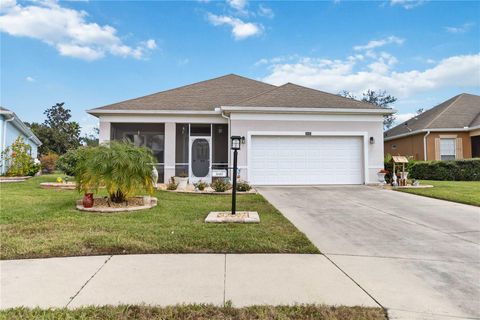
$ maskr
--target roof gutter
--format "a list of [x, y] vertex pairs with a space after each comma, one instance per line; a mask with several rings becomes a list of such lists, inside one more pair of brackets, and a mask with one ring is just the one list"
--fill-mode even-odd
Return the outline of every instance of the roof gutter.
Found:
[[89, 114], [95, 116], [99, 116], [109, 114], [114, 114], [119, 115], [124, 114], [155, 115], [193, 115], [191, 114], [200, 115], [216, 115], [221, 114], [221, 109], [217, 108], [211, 111], [197, 110], [130, 110], [104, 110], [92, 109], [85, 111]]
[[381, 108], [373, 109], [349, 108], [337, 108], [333, 107], [329, 108], [309, 108], [287, 107], [255, 107], [233, 106], [223, 106], [219, 109], [227, 113], [235, 112], [238, 113], [284, 113], [289, 114], [293, 113], [316, 114], [374, 114], [383, 115], [392, 114], [398, 111], [394, 109], [379, 109]]
[[427, 129], [423, 129], [417, 130], [410, 132], [389, 137], [384, 137], [384, 141], [388, 141], [412, 135], [414, 135], [425, 132], [447, 132], [445, 131], [452, 132], [468, 132], [473, 130], [480, 129], [480, 125], [477, 125], [479, 126], [460, 128], [443, 128]]

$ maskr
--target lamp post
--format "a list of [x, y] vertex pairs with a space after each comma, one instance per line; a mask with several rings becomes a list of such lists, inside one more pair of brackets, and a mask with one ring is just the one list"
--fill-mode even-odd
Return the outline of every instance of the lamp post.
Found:
[[237, 156], [238, 150], [240, 150], [241, 139], [243, 139], [239, 136], [231, 136], [231, 148], [234, 152], [233, 159], [233, 174], [232, 180], [233, 178], [232, 185], [233, 188], [232, 193], [232, 215], [236, 215], [236, 199], [237, 169]]

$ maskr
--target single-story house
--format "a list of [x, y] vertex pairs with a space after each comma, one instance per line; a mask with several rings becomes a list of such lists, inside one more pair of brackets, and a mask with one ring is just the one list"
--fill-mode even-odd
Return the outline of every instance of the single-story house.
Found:
[[420, 114], [385, 132], [384, 137], [386, 154], [412, 156], [417, 160], [445, 160], [464, 159], [476, 157], [480, 157], [480, 96], [471, 94], [463, 93], [452, 98]]
[[277, 86], [231, 74], [224, 76], [89, 110], [87, 112], [99, 118], [100, 142], [128, 139], [137, 145], [151, 148], [156, 159], [161, 183], [176, 175], [187, 175], [193, 183], [200, 180], [209, 182], [214, 177], [221, 176], [232, 164], [232, 153], [230, 149], [230, 136], [242, 136], [242, 142], [238, 157], [239, 177], [253, 184], [260, 185], [356, 184], [377, 183], [377, 171], [383, 168], [383, 116], [394, 111], [362, 102], [290, 83]]
[[[3, 153], [6, 148], [12, 145], [15, 140], [19, 137], [23, 138], [26, 144], [30, 145], [31, 149], [31, 155], [33, 159], [37, 159], [37, 149], [42, 143], [15, 113], [3, 107], [0, 107], [0, 153]], [[3, 157], [0, 166], [0, 174], [4, 174], [8, 169], [8, 165]]]

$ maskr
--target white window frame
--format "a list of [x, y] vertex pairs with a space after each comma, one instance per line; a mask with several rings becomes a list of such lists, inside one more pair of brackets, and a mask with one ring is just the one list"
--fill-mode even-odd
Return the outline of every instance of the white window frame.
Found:
[[[439, 146], [440, 148], [440, 160], [444, 161], [447, 160], [453, 160], [457, 159], [457, 140], [456, 138], [446, 137], [441, 137]], [[453, 140], [453, 154], [444, 154], [442, 152], [442, 140]], [[442, 159], [442, 156], [451, 156], [453, 155], [454, 157], [454, 159]]]

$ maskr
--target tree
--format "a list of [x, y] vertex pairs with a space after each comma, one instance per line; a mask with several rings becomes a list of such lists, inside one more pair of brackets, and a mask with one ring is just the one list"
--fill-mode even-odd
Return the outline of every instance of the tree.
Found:
[[[385, 92], [387, 91], [380, 91], [368, 90], [363, 95], [362, 101], [365, 102], [371, 103], [379, 107], [384, 108], [390, 108], [390, 105], [397, 101], [395, 97], [390, 95]], [[383, 123], [384, 125], [384, 130], [387, 130], [391, 128], [397, 117], [393, 114], [384, 115], [384, 119]]]
[[[363, 93], [363, 97], [361, 101], [374, 104], [375, 105], [382, 108], [390, 108], [390, 105], [397, 101], [395, 97], [388, 94], [384, 91], [367, 90], [367, 92]], [[387, 130], [391, 128], [397, 117], [393, 114], [384, 115], [384, 120], [383, 122], [384, 126], [384, 130]], [[343, 97], [351, 99], [357, 99], [351, 92], [344, 90], [338, 94]]]
[[79, 147], [81, 142], [80, 133], [80, 127], [78, 123], [74, 121], [70, 121], [71, 115], [71, 110], [64, 107], [64, 102], [55, 104], [55, 105], [45, 110], [46, 119], [43, 124], [35, 123], [29, 124], [27, 123], [34, 133], [42, 142], [42, 144], [39, 148], [39, 154], [55, 153], [61, 155], [70, 149], [73, 149]]
[[154, 161], [151, 149], [136, 147], [128, 142], [112, 142], [108, 145], [101, 145], [97, 147], [91, 147], [81, 148], [77, 150], [77, 158], [74, 171], [77, 184], [77, 189], [86, 193], [97, 192], [100, 186], [105, 186], [107, 193], [108, 191], [110, 201], [117, 203], [121, 203], [136, 195], [143, 190], [147, 191], [149, 194], [153, 194], [152, 165]]
[[85, 136], [81, 138], [82, 144], [85, 146], [98, 146], [99, 144], [99, 129], [100, 128], [97, 127], [93, 128], [93, 133], [83, 135]]

